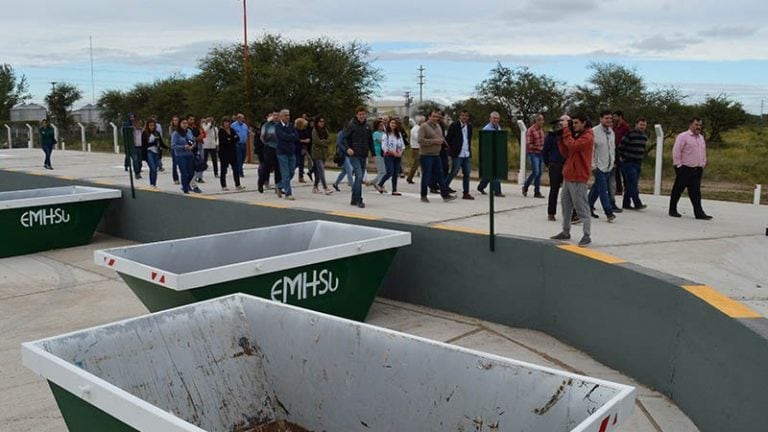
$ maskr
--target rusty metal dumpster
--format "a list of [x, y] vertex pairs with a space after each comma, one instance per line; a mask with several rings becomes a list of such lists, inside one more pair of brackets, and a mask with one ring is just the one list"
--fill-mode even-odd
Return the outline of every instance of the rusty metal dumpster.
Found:
[[121, 197], [121, 190], [79, 186], [58, 187], [4, 192], [0, 192], [0, 227], [2, 227], [2, 241], [0, 241], [0, 258], [87, 244], [92, 237], [95, 230], [111, 200]]
[[241, 292], [357, 320], [364, 319], [398, 248], [410, 244], [410, 233], [327, 221], [306, 222], [231, 232], [96, 251], [95, 262], [115, 270], [151, 312], [230, 294]]
[[474, 351], [247, 295], [236, 294], [22, 345], [22, 363], [48, 380], [70, 431], [272, 431], [265, 425], [291, 424], [294, 431], [435, 431], [612, 432], [633, 413], [635, 388]]

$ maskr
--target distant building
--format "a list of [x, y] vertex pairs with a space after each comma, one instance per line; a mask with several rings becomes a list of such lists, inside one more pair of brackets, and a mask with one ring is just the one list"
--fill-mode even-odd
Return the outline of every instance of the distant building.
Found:
[[106, 124], [106, 123], [102, 116], [103, 110], [97, 106], [91, 104], [87, 104], [79, 109], [71, 112], [74, 122], [79, 122], [85, 125], [95, 125], [99, 130], [103, 130]]
[[[402, 99], [396, 100], [383, 100], [371, 101], [369, 104], [370, 115], [377, 117], [386, 115], [399, 117], [403, 117], [407, 115], [406, 108]], [[417, 104], [412, 104], [410, 108], [411, 112], [414, 112], [418, 109]]]
[[20, 122], [39, 121], [47, 117], [47, 111], [45, 107], [34, 103], [28, 104], [21, 104], [10, 109], [10, 118], [11, 122]]

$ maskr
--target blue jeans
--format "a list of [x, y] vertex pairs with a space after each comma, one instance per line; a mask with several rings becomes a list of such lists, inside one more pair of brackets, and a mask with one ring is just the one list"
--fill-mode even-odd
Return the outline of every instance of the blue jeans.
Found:
[[193, 178], [194, 174], [194, 156], [191, 154], [187, 154], [183, 155], [178, 155], [174, 158], [179, 168], [181, 179], [181, 187], [184, 192], [187, 193], [190, 191], [190, 184]]
[[[490, 181], [492, 192], [495, 194], [501, 194], [500, 182], [496, 180], [495, 180], [491, 182]], [[478, 185], [478, 190], [479, 190], [483, 191], [488, 185], [489, 184], [489, 180], [485, 178], [482, 178]]]
[[366, 162], [366, 158], [353, 156], [345, 158], [350, 161], [354, 177], [352, 188], [352, 194], [351, 203], [358, 203], [362, 202], [362, 184]]
[[540, 187], [542, 171], [542, 157], [540, 153], [528, 153], [528, 158], [530, 162], [532, 171], [526, 180], [523, 187], [527, 190], [531, 183], [533, 182], [534, 186], [534, 190], [535, 194], [540, 194]]
[[281, 177], [281, 182], [276, 186], [282, 189], [285, 194], [290, 196], [292, 193], [290, 182], [293, 176], [295, 165], [296, 167], [296, 159], [295, 154], [279, 154], [277, 155]]
[[[595, 203], [599, 197], [601, 204], [606, 215], [613, 213], [613, 207], [610, 200], [608, 192], [608, 178], [611, 174], [611, 172], [603, 172], [598, 169], [594, 169], [593, 174], [595, 179], [594, 183], [590, 189], [588, 197], [590, 208], [594, 208]], [[566, 215], [562, 216], [566, 218]]]
[[624, 161], [621, 166], [621, 170], [624, 176], [625, 184], [624, 182], [623, 207], [630, 207], [630, 202], [632, 202], [635, 208], [642, 206], [639, 196], [639, 189], [638, 184], [641, 171], [641, 163], [636, 161]]
[[147, 162], [149, 169], [149, 175], [150, 185], [156, 186], [157, 176], [157, 171], [159, 166], [160, 158], [159, 154], [148, 150], [147, 155]]
[[385, 156], [384, 161], [386, 168], [386, 173], [379, 182], [379, 186], [383, 186], [385, 182], [391, 178], [392, 180], [392, 192], [397, 192], [397, 184], [401, 169], [401, 164], [402, 160], [401, 157]]
[[44, 165], [49, 166], [51, 165], [51, 156], [53, 149], [53, 145], [43, 144], [42, 147], [45, 157], [44, 161]]
[[353, 171], [351, 163], [349, 157], [345, 157], [341, 171], [338, 176], [334, 183], [337, 187], [346, 175], [348, 178], [348, 182], [351, 186], [354, 180], [353, 177]]
[[451, 170], [446, 180], [446, 184], [450, 187], [450, 184], [455, 177], [458, 173], [459, 169], [462, 169], [463, 183], [462, 181], [463, 191], [464, 194], [469, 194], [469, 189], [471, 170], [471, 157], [453, 157], [452, 160]]
[[[421, 197], [427, 197], [428, 186], [436, 182], [439, 187], [441, 195], [445, 197], [449, 195], [445, 180], [441, 159], [439, 155], [420, 155], [420, 164], [422, 172], [421, 185]], [[433, 183], [433, 175], [435, 181]]]
[[172, 165], [172, 177], [174, 182], [180, 181], [179, 180], [179, 166], [177, 161], [177, 157], [175, 155], [173, 151], [171, 151]]
[[246, 158], [247, 144], [245, 143], [236, 143], [236, 154], [237, 158], [236, 165], [239, 171], [238, 173], [241, 178], [244, 174], [243, 170], [244, 162]]
[[133, 163], [133, 167], [134, 175], [140, 175], [142, 168], [142, 147], [134, 147], [132, 155]]

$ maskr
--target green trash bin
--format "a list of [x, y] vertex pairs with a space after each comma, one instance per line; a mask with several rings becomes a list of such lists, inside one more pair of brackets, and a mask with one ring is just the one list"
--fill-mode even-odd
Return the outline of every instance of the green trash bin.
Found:
[[26, 254], [48, 250], [83, 245], [89, 243], [95, 230], [111, 200], [121, 197], [121, 190], [79, 186], [60, 187], [4, 192], [0, 192], [0, 227], [2, 227], [2, 241], [0, 241], [0, 258]]
[[235, 293], [246, 293], [355, 320], [364, 320], [398, 248], [410, 244], [412, 236], [407, 232], [325, 221], [305, 222], [195, 237], [96, 251], [94, 255], [96, 264], [114, 269], [149, 310], [156, 311]]
[[235, 431], [240, 432], [287, 430], [263, 427], [288, 422], [296, 431], [444, 432], [449, 431], [615, 432], [634, 410], [635, 388], [492, 355], [246, 295], [237, 294], [22, 345], [22, 364], [48, 380], [70, 432], [140, 431], [163, 432]]

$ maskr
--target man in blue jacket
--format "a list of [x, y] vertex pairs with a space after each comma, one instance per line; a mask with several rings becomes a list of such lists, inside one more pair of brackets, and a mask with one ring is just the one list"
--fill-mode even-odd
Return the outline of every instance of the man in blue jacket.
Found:
[[290, 184], [296, 165], [296, 160], [295, 149], [299, 139], [298, 133], [290, 120], [290, 111], [287, 109], [282, 109], [279, 115], [280, 120], [275, 129], [275, 133], [277, 138], [277, 155], [281, 177], [281, 181], [276, 187], [276, 192], [278, 197], [282, 197], [284, 192], [287, 200], [294, 200]]
[[241, 113], [236, 114], [236, 121], [232, 123], [231, 127], [235, 130], [240, 140], [237, 144], [236, 150], [237, 162], [237, 168], [239, 171], [239, 176], [244, 177], [243, 167], [246, 156], [247, 148], [247, 141], [249, 134], [248, 124], [245, 121], [245, 116]]

